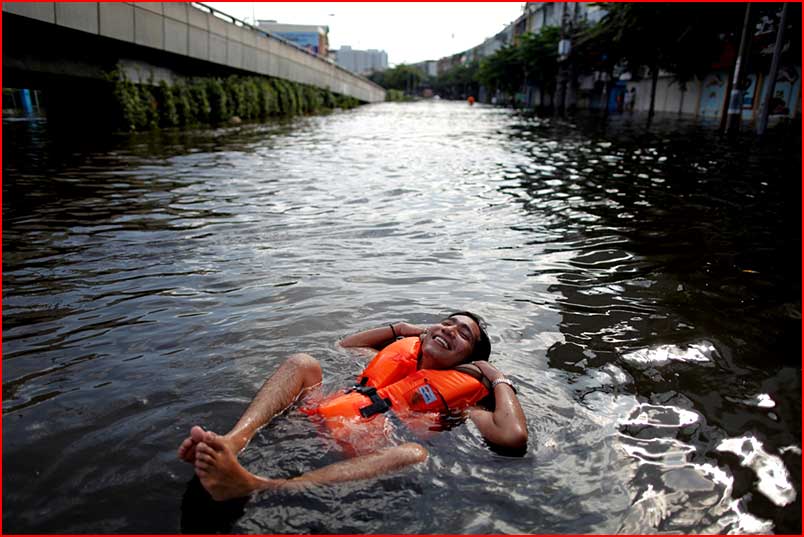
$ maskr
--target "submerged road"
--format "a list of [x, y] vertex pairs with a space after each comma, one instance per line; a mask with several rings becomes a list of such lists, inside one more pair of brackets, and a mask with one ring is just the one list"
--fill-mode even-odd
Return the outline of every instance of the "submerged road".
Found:
[[[250, 533], [801, 533], [801, 332], [800, 137], [778, 135], [761, 145], [748, 138], [727, 143], [708, 126], [669, 117], [646, 127], [643, 118], [542, 120], [504, 109], [450, 102], [382, 104], [274, 125], [87, 139], [60, 136], [44, 121], [3, 121], [3, 529], [9, 533], [173, 533], [187, 531]], [[194, 423], [225, 433], [264, 379], [290, 352], [308, 351], [323, 363], [325, 392], [346, 386], [361, 369], [362, 359], [337, 348], [336, 341], [347, 333], [393, 321], [430, 322], [460, 308], [475, 310], [489, 321], [494, 364], [515, 381], [529, 422], [530, 444], [524, 457], [506, 457], [489, 449], [471, 424], [462, 424], [425, 442], [431, 457], [420, 468], [384, 478], [281, 497], [262, 495], [243, 506], [215, 509], [203, 500], [190, 467], [176, 459], [175, 449]], [[302, 413], [292, 409], [260, 432], [241, 459], [252, 472], [268, 476], [291, 476], [339, 459], [339, 454]]]

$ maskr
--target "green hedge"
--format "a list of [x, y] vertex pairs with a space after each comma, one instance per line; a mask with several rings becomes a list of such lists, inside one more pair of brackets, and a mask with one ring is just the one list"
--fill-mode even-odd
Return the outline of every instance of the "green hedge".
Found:
[[395, 89], [387, 89], [386, 92], [386, 101], [395, 101], [393, 102], [402, 101], [413, 101], [412, 97], [406, 95], [403, 91]]
[[116, 109], [113, 114], [115, 126], [123, 130], [138, 131], [159, 128], [185, 127], [224, 124], [236, 116], [243, 120], [265, 120], [275, 117], [287, 117], [316, 113], [337, 108], [354, 108], [361, 103], [355, 98], [332, 93], [331, 91], [276, 78], [231, 76], [225, 79], [215, 78], [197, 78], [172, 84], [163, 81], [156, 85], [140, 85], [127, 80], [124, 75], [115, 72], [108, 75], [112, 85]]

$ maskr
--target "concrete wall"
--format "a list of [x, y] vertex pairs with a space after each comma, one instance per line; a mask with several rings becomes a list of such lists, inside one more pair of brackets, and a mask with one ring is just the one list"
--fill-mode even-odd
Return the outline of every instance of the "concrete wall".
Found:
[[[721, 119], [728, 97], [726, 90], [730, 73], [723, 71], [709, 73], [703, 80], [694, 79], [687, 84], [686, 92], [682, 92], [678, 83], [670, 75], [660, 77], [657, 83], [655, 111], [687, 114], [712, 119]], [[781, 93], [787, 111], [775, 113], [778, 116], [795, 117], [800, 109], [801, 79], [799, 67], [785, 66], [787, 75], [782, 75], [777, 79], [775, 91]], [[747, 72], [746, 76], [751, 82], [742, 111], [742, 120], [755, 120], [759, 114], [760, 106], [765, 89], [765, 76]], [[643, 79], [636, 82], [630, 81], [626, 83], [627, 90], [636, 87], [636, 111], [647, 112], [649, 108], [651, 83], [651, 79]]]
[[150, 3], [124, 2], [117, 3], [3, 2], [3, 11], [68, 28], [221, 65], [253, 73], [280, 78], [323, 88], [367, 102], [384, 101], [385, 92], [381, 87], [332, 63], [278, 39], [267, 36], [246, 26], [240, 26], [185, 3], [157, 2]]
[[[662, 112], [679, 113], [694, 115], [698, 114], [701, 89], [702, 85], [700, 80], [693, 80], [687, 83], [686, 91], [682, 92], [680, 85], [669, 77], [660, 77], [657, 83], [655, 103], [655, 112]], [[629, 92], [632, 88], [636, 88], [636, 97], [634, 111], [648, 112], [650, 103], [651, 80], [647, 78], [636, 82], [627, 82], [626, 87]]]

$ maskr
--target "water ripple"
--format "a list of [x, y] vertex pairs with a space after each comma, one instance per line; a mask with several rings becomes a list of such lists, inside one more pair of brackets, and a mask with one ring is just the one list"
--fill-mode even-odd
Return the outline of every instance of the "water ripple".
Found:
[[[424, 102], [379, 105], [269, 125], [90, 139], [62, 138], [44, 122], [3, 122], [3, 426], [4, 470], [4, 528], [14, 533], [176, 533], [184, 529], [252, 533], [800, 533], [800, 206], [800, 143], [778, 138], [759, 146], [753, 139], [722, 140], [707, 128], [669, 116], [647, 126], [632, 118], [541, 118], [466, 103]], [[524, 458], [493, 454], [470, 422], [427, 440], [429, 462], [415, 471], [286, 498], [259, 496], [227, 528], [192, 526], [209, 508], [194, 496], [190, 469], [175, 460], [174, 448], [194, 423], [225, 432], [266, 376], [291, 352], [309, 351], [321, 361], [327, 391], [350, 383], [364, 362], [334, 345], [346, 333], [396, 320], [427, 323], [459, 308], [477, 310], [489, 321], [495, 364], [516, 382], [532, 439]], [[333, 444], [317, 434], [306, 416], [290, 410], [258, 434], [242, 460], [253, 472], [287, 477], [340, 460]]]

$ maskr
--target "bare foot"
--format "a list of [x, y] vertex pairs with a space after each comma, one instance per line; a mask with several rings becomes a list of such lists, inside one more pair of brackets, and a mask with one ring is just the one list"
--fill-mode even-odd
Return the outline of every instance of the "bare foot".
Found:
[[236, 455], [227, 439], [210, 432], [203, 432], [203, 439], [197, 443], [195, 451], [195, 471], [205, 489], [209, 492], [214, 500], [220, 501], [247, 496], [253, 492], [270, 488], [277, 488], [282, 480], [273, 480], [259, 477], [249, 472], [239, 464]]
[[[178, 455], [179, 459], [192, 464], [195, 462], [196, 447], [198, 443], [203, 441], [208, 432], [198, 425], [191, 428], [190, 435], [182, 443], [178, 449]], [[227, 445], [233, 452], [238, 453], [242, 449], [234, 439], [227, 436], [214, 436]]]
[[190, 434], [181, 444], [178, 449], [178, 458], [191, 464], [195, 462], [196, 448], [197, 444], [203, 440], [205, 432], [200, 426], [195, 426], [191, 428]]

